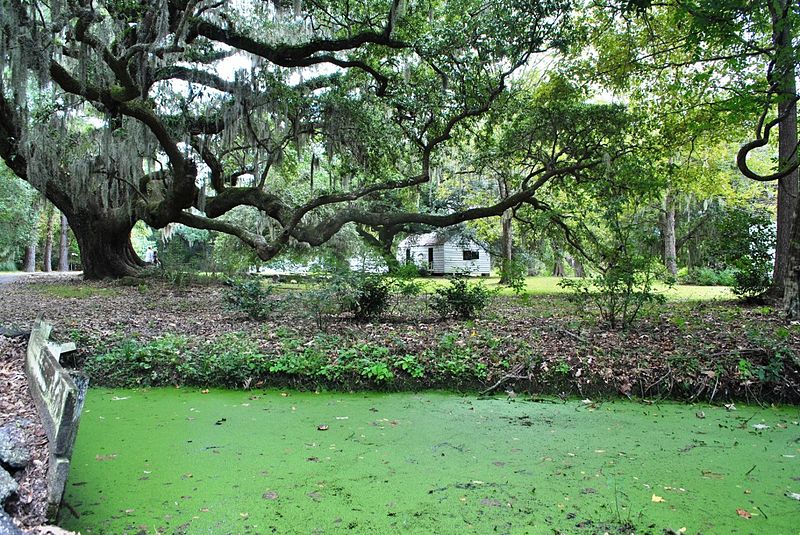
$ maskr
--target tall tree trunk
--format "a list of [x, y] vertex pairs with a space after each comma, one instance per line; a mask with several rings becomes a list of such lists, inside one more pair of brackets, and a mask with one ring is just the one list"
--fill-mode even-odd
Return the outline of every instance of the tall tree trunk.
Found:
[[36, 264], [35, 266], [37, 244], [38, 238], [38, 234], [35, 241], [32, 239], [28, 246], [25, 247], [24, 257], [24, 261], [23, 270], [30, 273], [35, 272]]
[[[795, 60], [792, 44], [791, 12], [785, 15], [789, 0], [772, 0], [768, 2], [772, 20], [773, 38], [775, 49], [775, 62], [774, 75], [778, 90], [778, 115], [787, 117], [779, 124], [778, 155], [778, 168], [783, 169], [792, 164], [797, 157], [798, 146], [795, 65]], [[778, 181], [777, 216], [777, 230], [772, 288], [770, 292], [774, 295], [781, 295], [790, 264], [790, 250], [793, 233], [792, 227], [798, 202], [798, 169]]]
[[[130, 232], [136, 220], [133, 199], [136, 194], [133, 189], [123, 190], [113, 198], [103, 197], [103, 188], [88, 179], [78, 187], [74, 186], [81, 178], [64, 175], [53, 175], [50, 180], [43, 183], [38, 181], [31, 184], [39, 191], [65, 215], [76, 237], [81, 255], [85, 278], [90, 279], [136, 275], [144, 265], [135, 252], [130, 242]], [[7, 167], [23, 180], [29, 180], [26, 157], [18, 152], [22, 137], [22, 121], [18, 116], [18, 109], [4, 93], [0, 91], [0, 155]], [[38, 225], [31, 233], [32, 239], [26, 251], [25, 271], [33, 271], [35, 267], [35, 257], [38, 234]], [[33, 209], [38, 211], [40, 207], [37, 202]]]
[[31, 217], [32, 223], [29, 236], [28, 243], [25, 248], [23, 266], [23, 271], [31, 273], [36, 271], [36, 256], [39, 239], [40, 223], [40, 212], [42, 199], [37, 196], [34, 200], [31, 209], [32, 216]]
[[60, 233], [59, 252], [58, 271], [63, 272], [69, 271], [69, 255], [68, 232], [68, 221], [65, 215], [61, 213], [60, 222]]
[[84, 279], [91, 280], [107, 278], [117, 278], [125, 276], [136, 276], [145, 265], [136, 253], [130, 241], [130, 232], [133, 225], [129, 223], [124, 224], [114, 221], [98, 219], [74, 217], [70, 219], [70, 224], [79, 246]]
[[46, 226], [45, 241], [43, 253], [42, 271], [47, 272], [52, 272], [53, 230], [53, 214], [54, 210], [53, 205], [48, 203], [49, 205], [46, 212]]
[[663, 249], [664, 264], [667, 270], [673, 277], [677, 276], [677, 254], [675, 224], [675, 197], [670, 191], [665, 196], [662, 216], [661, 220], [662, 224], [662, 234], [664, 250]]
[[573, 268], [576, 277], [581, 278], [585, 278], [585, 269], [582, 263], [579, 259], [575, 257], [571, 257], [570, 263]]
[[[501, 261], [503, 266], [509, 266], [513, 260], [513, 230], [512, 225], [513, 215], [513, 211], [510, 209], [505, 211], [501, 217], [501, 225], [502, 229], [501, 236], [501, 246], [502, 256]], [[510, 273], [508, 269], [502, 269], [500, 283], [507, 284], [510, 282]]]
[[553, 250], [554, 260], [554, 264], [552, 272], [552, 276], [558, 277], [562, 277], [566, 276], [566, 272], [564, 262], [563, 252], [557, 243], [552, 239], [551, 244]]
[[[513, 259], [513, 235], [512, 231], [513, 209], [506, 209], [501, 216], [501, 266], [509, 266]], [[502, 201], [508, 197], [508, 188], [504, 179], [500, 178], [498, 182], [500, 197]], [[501, 269], [501, 277], [499, 282], [507, 285], [510, 281], [510, 273], [508, 269]]]

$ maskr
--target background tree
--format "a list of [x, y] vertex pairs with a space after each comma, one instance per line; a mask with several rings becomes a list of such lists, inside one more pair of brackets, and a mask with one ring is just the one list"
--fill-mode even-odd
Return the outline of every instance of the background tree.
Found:
[[[383, 229], [414, 223], [443, 226], [500, 213], [532, 196], [534, 191], [516, 191], [501, 202], [456, 213], [438, 214], [373, 209], [369, 203], [380, 195], [427, 185], [440, 154], [496, 103], [510, 75], [533, 54], [549, 52], [564, 43], [568, 3], [533, 4], [515, 0], [445, 2], [419, 6], [397, 1], [365, 3], [356, 10], [347, 3], [308, 3], [292, 11], [281, 4], [230, 5], [174, 1], [164, 6], [143, 2], [70, 3], [54, 9], [41, 2], [14, 2], [3, 31], [10, 82], [3, 91], [4, 143], [0, 150], [12, 169], [40, 189], [66, 214], [82, 250], [85, 272], [88, 277], [131, 273], [140, 265], [127, 239], [134, 223], [141, 219], [157, 229], [171, 222], [232, 234], [254, 248], [260, 259], [271, 259], [294, 240], [314, 245], [325, 243], [348, 222]], [[257, 209], [280, 229], [273, 240], [220, 219], [242, 204]], [[221, 75], [220, 59], [247, 55], [259, 59], [229, 78]], [[26, 93], [28, 77], [36, 76], [50, 109], [32, 105]], [[97, 113], [106, 123], [100, 128], [86, 128], [84, 116]], [[321, 188], [317, 167], [327, 170], [328, 186]], [[95, 157], [77, 161], [75, 146]], [[570, 171], [550, 168], [547, 178]], [[65, 135], [75, 136], [73, 143], [62, 143]]]

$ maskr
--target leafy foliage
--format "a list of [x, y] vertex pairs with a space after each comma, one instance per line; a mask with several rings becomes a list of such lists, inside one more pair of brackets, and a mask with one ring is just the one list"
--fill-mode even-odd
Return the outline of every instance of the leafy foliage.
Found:
[[513, 259], [509, 260], [504, 258], [500, 266], [501, 281], [513, 290], [515, 294], [519, 295], [525, 290], [525, 280], [527, 273], [527, 267], [523, 262]]
[[653, 291], [653, 285], [656, 280], [656, 275], [663, 270], [653, 259], [638, 256], [622, 258], [599, 275], [584, 279], [565, 279], [559, 282], [560, 286], [571, 289], [573, 293], [572, 298], [582, 307], [592, 305], [598, 310], [602, 319], [613, 329], [619, 328], [625, 329], [633, 323], [645, 305], [653, 303], [662, 303], [666, 300], [663, 295]]
[[347, 308], [351, 311], [358, 320], [365, 320], [380, 317], [389, 308], [391, 285], [388, 279], [380, 275], [367, 275], [356, 273], [350, 279], [351, 294], [346, 301]]
[[431, 303], [431, 308], [437, 312], [442, 318], [453, 317], [459, 319], [468, 319], [473, 318], [488, 305], [494, 292], [490, 290], [480, 283], [469, 283], [466, 277], [462, 275], [457, 275], [451, 278], [448, 285], [436, 288]]
[[775, 245], [774, 230], [769, 215], [763, 212], [743, 209], [734, 209], [728, 211], [718, 224], [719, 239], [716, 243], [714, 254], [722, 264], [734, 269], [734, 277], [733, 292], [744, 299], [753, 299], [765, 292], [771, 284], [772, 252]]
[[225, 301], [231, 309], [244, 312], [250, 317], [257, 320], [266, 319], [275, 307], [275, 301], [269, 298], [275, 288], [271, 285], [264, 285], [262, 280], [256, 277], [241, 279], [227, 279], [225, 283], [227, 287], [224, 293]]
[[678, 272], [677, 278], [679, 283], [683, 284], [707, 286], [733, 286], [735, 283], [735, 271], [731, 269], [716, 270], [709, 267], [694, 267], [692, 268], [681, 268]]
[[5, 268], [16, 269], [15, 262], [20, 256], [21, 250], [28, 241], [38, 214], [33, 207], [35, 195], [35, 191], [25, 183], [12, 175], [3, 164], [0, 164], [0, 265], [8, 264]]

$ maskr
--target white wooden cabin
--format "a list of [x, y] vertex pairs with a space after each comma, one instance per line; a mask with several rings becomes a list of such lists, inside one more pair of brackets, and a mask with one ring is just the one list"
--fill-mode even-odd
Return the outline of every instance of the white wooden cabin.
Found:
[[490, 275], [490, 255], [485, 246], [470, 238], [459, 234], [449, 235], [442, 233], [432, 232], [426, 234], [412, 235], [402, 240], [398, 246], [396, 257], [400, 263], [412, 263], [435, 275], [466, 273], [486, 276]]

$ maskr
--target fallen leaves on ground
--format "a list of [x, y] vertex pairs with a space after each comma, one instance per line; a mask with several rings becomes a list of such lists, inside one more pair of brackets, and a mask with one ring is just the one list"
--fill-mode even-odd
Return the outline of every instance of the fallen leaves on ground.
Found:
[[46, 526], [47, 488], [46, 482], [48, 462], [48, 441], [29, 391], [28, 381], [24, 369], [24, 360], [27, 341], [24, 337], [12, 338], [0, 336], [0, 425], [15, 421], [24, 421], [28, 424], [21, 427], [26, 442], [32, 453], [32, 461], [20, 472], [14, 475], [19, 484], [18, 494], [7, 501], [6, 510], [22, 527], [40, 535], [69, 535], [73, 533], [54, 526]]

